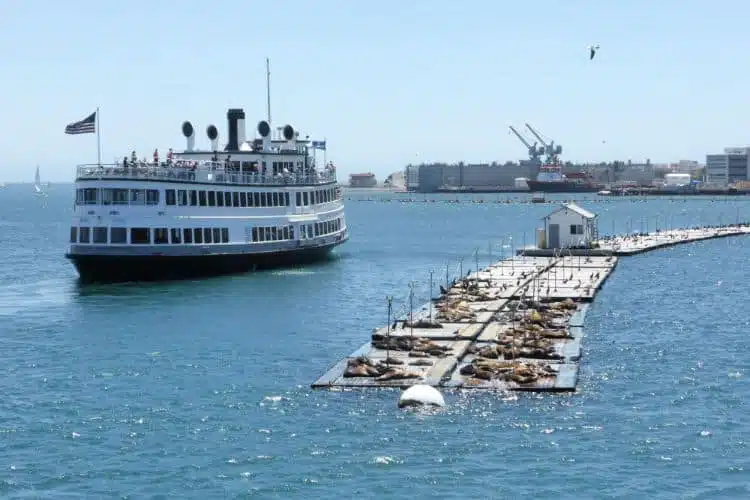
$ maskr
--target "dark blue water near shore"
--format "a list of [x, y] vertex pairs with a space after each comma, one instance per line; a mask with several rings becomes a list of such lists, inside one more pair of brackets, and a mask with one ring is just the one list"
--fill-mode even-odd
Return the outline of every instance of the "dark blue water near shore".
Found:
[[[713, 240], [623, 259], [588, 314], [579, 392], [570, 396], [446, 393], [448, 408], [433, 414], [409, 413], [396, 409], [397, 391], [315, 392], [307, 387], [331, 364], [363, 343], [374, 326], [385, 321], [385, 295], [394, 294], [396, 309], [404, 310], [411, 279], [420, 298], [427, 298], [428, 269], [435, 269], [436, 282], [464, 256], [463, 269], [475, 268], [473, 253], [478, 247], [481, 266], [510, 247], [533, 239], [533, 229], [551, 205], [481, 203], [445, 203], [450, 197], [351, 193], [346, 212], [353, 238], [329, 262], [307, 268], [176, 283], [78, 287], [74, 268], [64, 259], [72, 198], [71, 185], [53, 185], [47, 198], [34, 197], [31, 186], [12, 185], [0, 190], [0, 491], [2, 497], [258, 498], [447, 498], [746, 498], [750, 495], [749, 326], [750, 238]], [[745, 199], [600, 199], [590, 196], [580, 204], [600, 214], [601, 233], [633, 229], [750, 220], [750, 202]], [[490, 202], [507, 196], [482, 195], [473, 198]]]

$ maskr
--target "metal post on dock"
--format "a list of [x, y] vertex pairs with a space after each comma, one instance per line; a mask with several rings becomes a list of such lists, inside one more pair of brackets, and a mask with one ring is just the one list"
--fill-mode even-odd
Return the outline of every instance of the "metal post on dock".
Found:
[[509, 237], [510, 242], [511, 252], [511, 264], [512, 272], [514, 272], [514, 267], [515, 255], [512, 236]]
[[488, 242], [488, 256], [489, 262], [488, 266], [492, 266], [493, 262], [492, 255], [492, 241]]
[[410, 282], [409, 285], [410, 291], [409, 298], [410, 310], [409, 315], [410, 331], [410, 335], [413, 342], [413, 309], [414, 287], [414, 282]]
[[449, 269], [449, 262], [447, 262], [446, 265], [445, 275], [446, 283], [446, 291], [450, 289]]
[[393, 296], [386, 296], [387, 304], [387, 320], [386, 343], [386, 366], [389, 366], [390, 337], [391, 325], [390, 321], [392, 312], [392, 304]]
[[479, 266], [478, 262], [479, 260], [478, 256], [479, 248], [476, 248], [475, 253], [475, 269], [476, 275], [475, 282], [478, 287], [479, 275]]
[[461, 257], [459, 259], [459, 274], [460, 278], [459, 279], [463, 280], [463, 266], [462, 268], [463, 260], [465, 258]]
[[430, 278], [429, 285], [429, 320], [432, 321], [433, 315], [433, 276], [434, 272], [431, 268], [429, 271]]

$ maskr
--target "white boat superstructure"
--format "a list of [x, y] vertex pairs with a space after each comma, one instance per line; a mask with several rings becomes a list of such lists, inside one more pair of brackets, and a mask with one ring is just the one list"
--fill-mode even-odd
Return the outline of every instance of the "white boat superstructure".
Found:
[[273, 138], [269, 121], [259, 121], [257, 128], [259, 137], [249, 141], [245, 137], [243, 109], [230, 109], [227, 114], [229, 132], [226, 147], [219, 149], [217, 128], [210, 124], [205, 131], [211, 147], [205, 150], [195, 149], [195, 129], [188, 120], [181, 126], [188, 145], [183, 152], [169, 152], [164, 161], [154, 151], [154, 162], [135, 161], [135, 154], [118, 164], [100, 165], [79, 165], [76, 170], [76, 197], [68, 257], [74, 262], [82, 279], [94, 281], [176, 278], [300, 263], [325, 256], [333, 247], [346, 241], [348, 234], [341, 192], [332, 162], [319, 168], [311, 151], [311, 141], [304, 139], [288, 124]]

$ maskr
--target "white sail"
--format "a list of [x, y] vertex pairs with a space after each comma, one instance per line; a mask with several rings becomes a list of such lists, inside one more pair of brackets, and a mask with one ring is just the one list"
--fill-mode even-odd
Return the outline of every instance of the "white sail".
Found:
[[36, 193], [39, 194], [43, 194], [42, 187], [41, 188], [40, 173], [39, 166], [37, 165], [35, 174], [34, 187]]

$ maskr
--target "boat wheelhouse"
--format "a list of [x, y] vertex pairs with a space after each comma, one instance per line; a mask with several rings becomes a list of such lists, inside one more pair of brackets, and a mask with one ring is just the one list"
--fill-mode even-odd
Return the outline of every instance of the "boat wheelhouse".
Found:
[[205, 130], [211, 149], [195, 149], [195, 129], [189, 121], [182, 123], [182, 132], [188, 142], [185, 151], [171, 153], [161, 162], [155, 150], [153, 162], [137, 161], [135, 154], [116, 164], [79, 165], [76, 169], [74, 215], [70, 230], [70, 249], [66, 256], [73, 262], [83, 282], [110, 282], [189, 278], [308, 263], [326, 257], [333, 248], [349, 239], [343, 201], [333, 163], [318, 168], [308, 138], [302, 140], [291, 125], [281, 126], [274, 135], [269, 121], [259, 121], [257, 128], [258, 138], [245, 140], [245, 115], [243, 109], [228, 109], [228, 139], [225, 148], [220, 151], [218, 129], [212, 124]]

